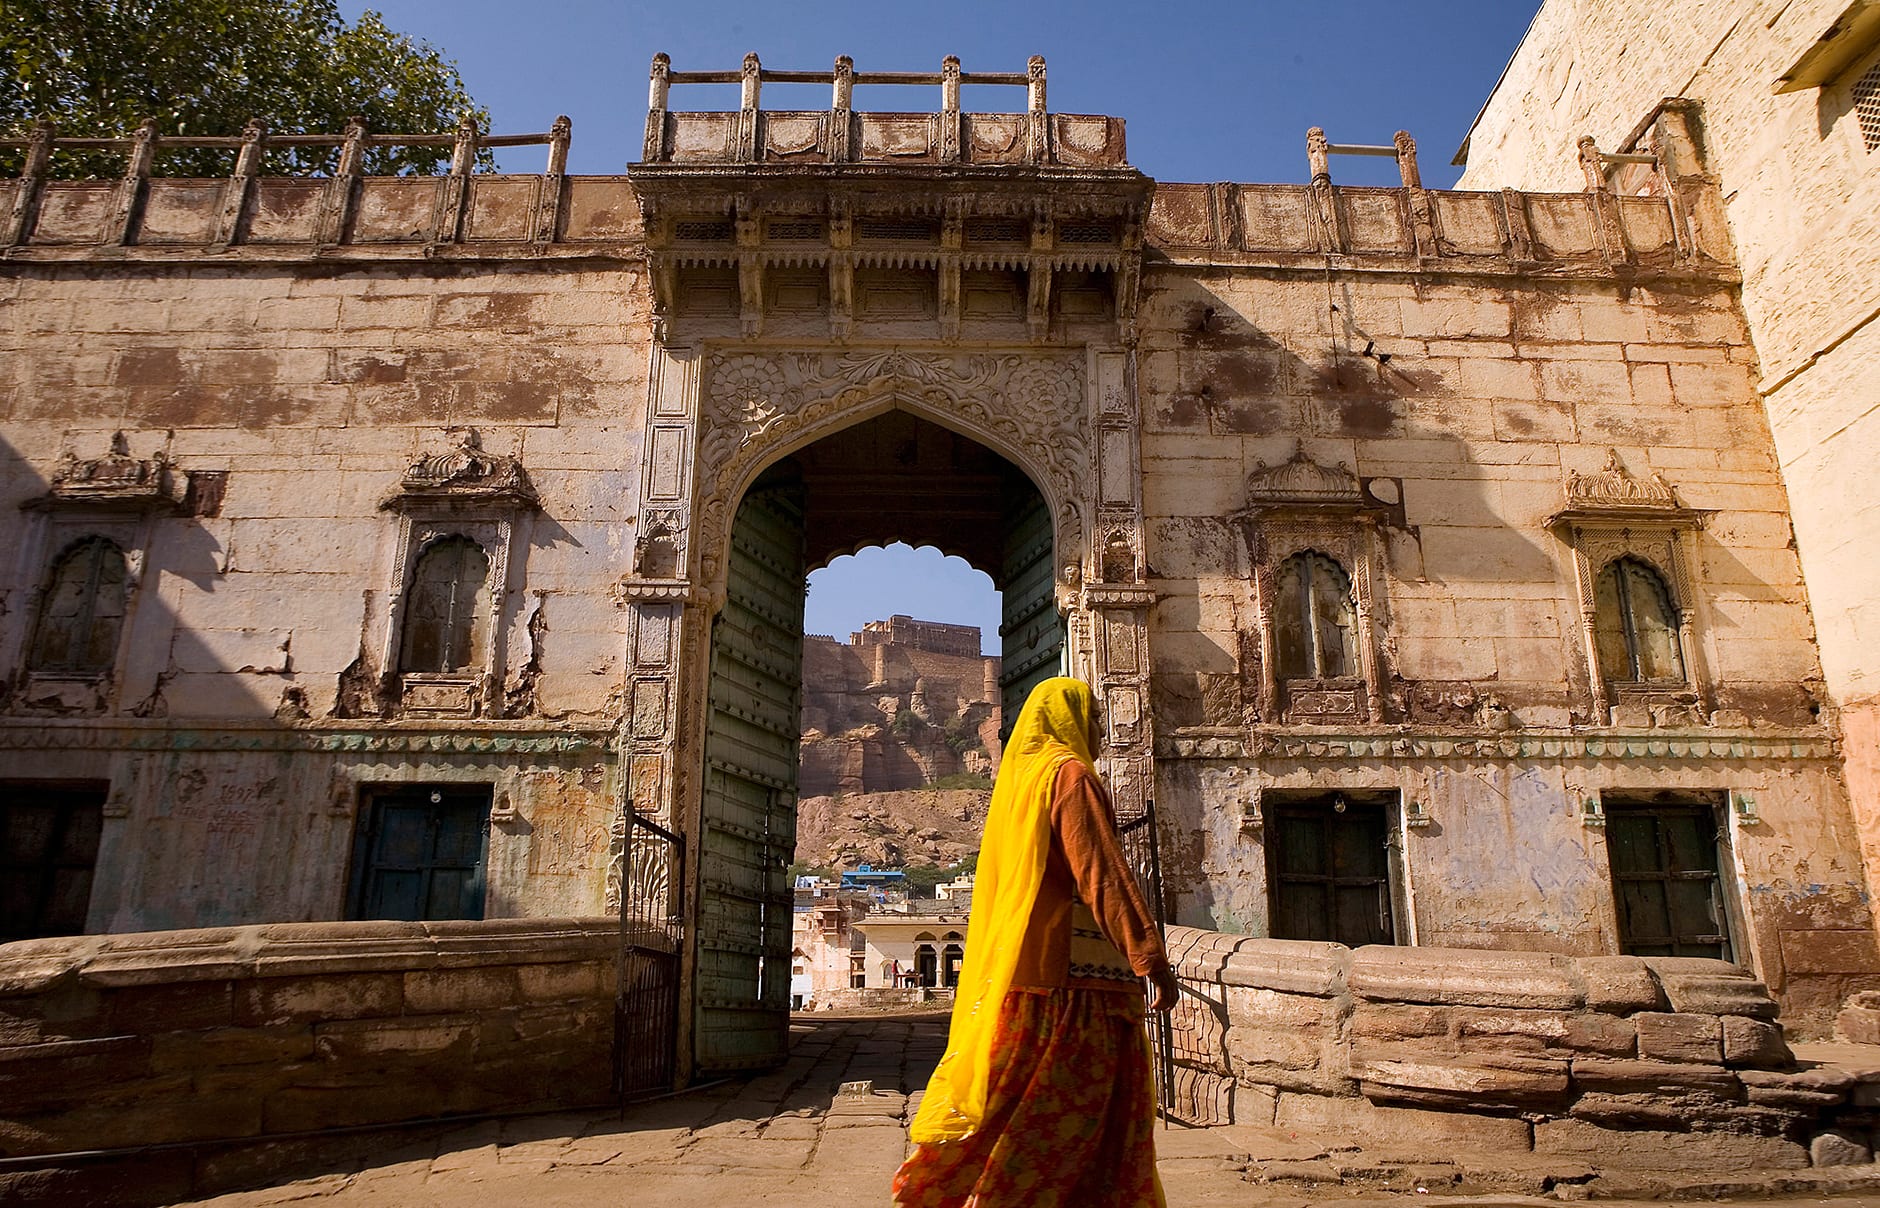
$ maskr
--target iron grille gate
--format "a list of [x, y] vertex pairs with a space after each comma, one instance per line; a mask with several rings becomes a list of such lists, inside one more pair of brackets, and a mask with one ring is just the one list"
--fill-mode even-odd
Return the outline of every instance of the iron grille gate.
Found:
[[[1213, 1002], [1197, 987], [1181, 983], [1177, 1004], [1170, 1013], [1149, 1012], [1146, 1023], [1155, 1066], [1158, 1110], [1165, 1123], [1178, 1123], [1195, 1127], [1231, 1123], [1230, 1083], [1213, 1069], [1214, 1060], [1202, 1038], [1219, 1034], [1216, 1022], [1224, 1020], [1224, 1004]], [[1154, 803], [1151, 799], [1140, 816], [1119, 820], [1118, 830], [1125, 854], [1154, 913], [1158, 929], [1166, 940], [1167, 923], [1159, 858], [1159, 845]]]
[[680, 964], [684, 932], [683, 897], [685, 850], [684, 839], [628, 808], [621, 885], [621, 941], [617, 988], [613, 1079], [616, 1095], [624, 1101], [673, 1089], [677, 1040]]

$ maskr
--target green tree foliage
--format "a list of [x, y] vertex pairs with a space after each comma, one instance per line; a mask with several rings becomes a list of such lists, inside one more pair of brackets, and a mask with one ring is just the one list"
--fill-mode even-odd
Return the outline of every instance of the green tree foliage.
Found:
[[[17, 139], [42, 117], [54, 121], [61, 136], [128, 137], [145, 118], [155, 118], [159, 136], [236, 136], [251, 118], [260, 118], [270, 133], [340, 134], [350, 116], [363, 116], [370, 131], [397, 134], [443, 134], [471, 113], [488, 129], [488, 113], [470, 98], [455, 64], [427, 43], [389, 29], [379, 13], [369, 11], [348, 26], [333, 0], [0, 0], [0, 130]], [[369, 147], [365, 170], [375, 174], [434, 172], [449, 159], [450, 147]], [[177, 150], [160, 153], [154, 171], [169, 175], [220, 175], [232, 170], [231, 151]], [[288, 174], [330, 171], [337, 160], [333, 147], [271, 150], [267, 171]], [[62, 176], [115, 175], [122, 170], [122, 155], [80, 151], [55, 155], [54, 173]], [[20, 152], [0, 152], [0, 171], [18, 172]], [[494, 165], [486, 151], [479, 166]]]
[[922, 863], [909, 864], [903, 869], [909, 896], [915, 898], [932, 898], [936, 896], [936, 886], [973, 873], [976, 867], [978, 853], [974, 852], [951, 866], [945, 867]]

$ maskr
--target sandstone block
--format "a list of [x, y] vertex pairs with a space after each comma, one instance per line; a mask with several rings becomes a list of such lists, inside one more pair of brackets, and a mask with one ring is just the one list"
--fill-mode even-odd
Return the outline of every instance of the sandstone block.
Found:
[[1531, 1128], [1525, 1120], [1461, 1111], [1440, 1111], [1409, 1107], [1379, 1105], [1360, 1098], [1343, 1098], [1312, 1094], [1282, 1093], [1278, 1098], [1273, 1122], [1275, 1127], [1332, 1138], [1340, 1136], [1415, 1145], [1426, 1151], [1449, 1148], [1518, 1152], [1530, 1148]]
[[1659, 981], [1672, 1011], [1716, 1015], [1739, 1015], [1765, 1019], [1775, 1019], [1780, 1008], [1764, 985], [1746, 969], [1726, 962], [1701, 958], [1641, 957]]
[[1271, 1087], [1247, 1085], [1235, 1082], [1231, 1094], [1231, 1117], [1237, 1124], [1261, 1126], [1271, 1125], [1275, 1119], [1280, 1092]]
[[1346, 976], [1351, 950], [1341, 945], [1315, 942], [1248, 938], [1238, 943], [1221, 968], [1220, 979], [1230, 986], [1260, 987], [1283, 992], [1307, 995], [1328, 996], [1338, 993]]
[[404, 976], [396, 973], [367, 973], [359, 974], [259, 979], [239, 985], [234, 1010], [235, 1022], [247, 1026], [396, 1015], [402, 1011]]
[[1675, 1013], [1641, 1012], [1634, 1019], [1638, 1032], [1638, 1047], [1641, 1058], [1654, 1061], [1718, 1064], [1723, 1061], [1721, 1023], [1717, 1016]]
[[1569, 1158], [1599, 1167], [1740, 1172], [1771, 1169], [1798, 1169], [1808, 1164], [1808, 1153], [1801, 1145], [1780, 1137], [1697, 1131], [1687, 1132], [1609, 1129], [1580, 1119], [1542, 1121], [1534, 1126], [1535, 1153]]
[[1811, 1164], [1818, 1167], [1867, 1164], [1875, 1160], [1869, 1137], [1863, 1133], [1847, 1129], [1834, 1129], [1817, 1134], [1810, 1142], [1809, 1153]]
[[1539, 1105], [1557, 1101], [1566, 1095], [1569, 1083], [1569, 1064], [1566, 1059], [1472, 1052], [1451, 1056], [1414, 1044], [1353, 1046], [1351, 1075], [1360, 1080], [1364, 1096], [1374, 1102], [1403, 1101], [1434, 1105]]
[[1422, 1003], [1563, 1010], [1578, 1009], [1585, 999], [1573, 976], [1572, 959], [1549, 954], [1449, 949], [1422, 949], [1373, 946], [1353, 951], [1349, 982], [1352, 993], [1361, 999]]
[[403, 994], [407, 1009], [414, 1012], [441, 1013], [514, 1005], [518, 1000], [518, 986], [515, 970], [506, 968], [467, 968], [413, 971], [404, 975]]
[[1793, 1055], [1785, 1041], [1781, 1027], [1775, 1023], [1739, 1016], [1723, 1016], [1722, 1021], [1722, 1051], [1725, 1064], [1735, 1067], [1774, 1068], [1787, 1067], [1793, 1060]]
[[1230, 1067], [1236, 1078], [1246, 1083], [1300, 1089], [1319, 1089], [1343, 1084], [1342, 1071], [1328, 1071], [1326, 1044], [1317, 1036], [1283, 1028], [1233, 1027], [1227, 1032], [1225, 1045]]
[[110, 1088], [120, 1088], [146, 1081], [152, 1040], [143, 1036], [121, 1036], [30, 1044], [0, 1049], [0, 1101], [46, 1109], [57, 1103], [85, 1102]]
[[385, 1058], [422, 1057], [444, 1069], [451, 1060], [467, 1059], [473, 1046], [477, 1022], [471, 1017], [458, 1015], [406, 1016], [397, 1019], [340, 1021], [315, 1026], [315, 1049], [320, 1058], [341, 1062], [375, 1062]]
[[1188, 1060], [1219, 1073], [1228, 1073], [1230, 1069], [1226, 1042], [1228, 1022], [1225, 1008], [1196, 996], [1183, 994], [1169, 1014], [1169, 1021], [1177, 1051], [1191, 1055]]
[[599, 964], [592, 962], [571, 962], [566, 963], [518, 966], [514, 971], [522, 1002], [536, 1002], [562, 999], [591, 997], [602, 993], [603, 969]]
[[1835, 1021], [1835, 1033], [1838, 1038], [1857, 1044], [1880, 1044], [1880, 1010], [1849, 1005], [1837, 1014]]
[[1751, 1104], [1800, 1111], [1815, 1115], [1846, 1101], [1856, 1085], [1852, 1075], [1835, 1067], [1818, 1067], [1799, 1071], [1745, 1070], [1738, 1072]]
[[309, 1026], [290, 1026], [269, 1028], [221, 1028], [160, 1034], [152, 1038], [151, 1067], [155, 1072], [200, 1071], [265, 1063], [282, 1064], [311, 1058], [314, 1050], [313, 1033]]
[[1740, 1097], [1742, 1083], [1737, 1074], [1720, 1066], [1634, 1060], [1575, 1057], [1572, 1062], [1572, 1075], [1575, 1085], [1584, 1090], [1617, 1093], [1639, 1093], [1673, 1096], [1700, 1092], [1721, 1099], [1735, 1100]]
[[1354, 1007], [1349, 1030], [1353, 1043], [1387, 1043], [1410, 1039], [1448, 1037], [1452, 1027], [1452, 1010], [1441, 1007], [1376, 1003], [1360, 1001]]
[[270, 1095], [264, 1103], [261, 1116], [264, 1132], [291, 1132], [338, 1127], [353, 1124], [381, 1123], [439, 1115], [442, 1101], [437, 1088], [421, 1080], [403, 1079], [375, 1085], [339, 1088], [291, 1087]]
[[[0, 1002], [16, 996], [27, 1002], [33, 1001], [29, 997], [46, 993], [57, 981], [73, 976], [87, 960], [98, 943], [92, 936], [66, 939], [16, 941], [0, 948]], [[19, 1008], [9, 1006], [2, 1009], [14, 1010]]]

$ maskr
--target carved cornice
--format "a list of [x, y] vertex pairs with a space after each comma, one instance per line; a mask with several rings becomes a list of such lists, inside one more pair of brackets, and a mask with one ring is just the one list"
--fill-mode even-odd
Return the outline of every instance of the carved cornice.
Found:
[[1329, 733], [1309, 735], [1218, 731], [1209, 733], [1179, 732], [1158, 743], [1160, 757], [1205, 759], [1376, 760], [1521, 759], [1574, 760], [1578, 759], [1732, 761], [1837, 760], [1839, 744], [1830, 737], [1791, 733], [1720, 732], [1708, 735], [1532, 733], [1430, 736], [1426, 735]]
[[1701, 520], [1702, 513], [1682, 506], [1674, 490], [1661, 474], [1654, 473], [1649, 479], [1639, 479], [1626, 469], [1615, 450], [1609, 450], [1607, 462], [1597, 473], [1568, 472], [1564, 490], [1565, 507], [1548, 520], [1549, 525], [1585, 521], [1617, 521], [1637, 523], [1694, 524]]
[[109, 452], [101, 457], [82, 459], [68, 450], [57, 463], [48, 493], [25, 504], [32, 509], [75, 508], [144, 511], [177, 509], [182, 504], [184, 492], [166, 452], [161, 450], [146, 458], [133, 457], [125, 434], [120, 431], [112, 435]]
[[1139, 585], [1099, 584], [1088, 584], [1081, 589], [1081, 602], [1086, 609], [1132, 609], [1153, 607], [1158, 598], [1158, 593], [1151, 587]]
[[1363, 503], [1358, 477], [1342, 466], [1327, 466], [1314, 461], [1302, 447], [1287, 461], [1271, 468], [1262, 460], [1249, 477], [1246, 496], [1249, 507], [1280, 505], [1334, 506], [1355, 507]]
[[517, 458], [484, 452], [477, 429], [455, 426], [447, 431], [448, 449], [421, 457], [405, 472], [397, 492], [387, 498], [381, 506], [394, 509], [432, 504], [453, 505], [492, 505], [501, 507], [534, 509], [540, 502], [523, 466]]
[[626, 577], [617, 582], [615, 594], [621, 602], [662, 603], [686, 603], [692, 601], [692, 587], [690, 581], [671, 579], [643, 579]]

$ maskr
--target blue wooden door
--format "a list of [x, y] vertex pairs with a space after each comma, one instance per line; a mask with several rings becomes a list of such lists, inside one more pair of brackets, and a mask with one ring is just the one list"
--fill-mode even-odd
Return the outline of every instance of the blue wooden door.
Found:
[[746, 497], [734, 523], [725, 606], [713, 627], [700, 841], [694, 1032], [695, 1063], [699, 1072], [726, 1072], [771, 1067], [787, 1057], [793, 891], [786, 872], [794, 851], [803, 621], [806, 589], [802, 489], [794, 483], [760, 483]]
[[484, 917], [484, 874], [491, 795], [489, 787], [433, 785], [374, 792], [367, 800], [356, 840], [352, 899], [349, 913], [351, 918], [403, 920], [480, 919]]

